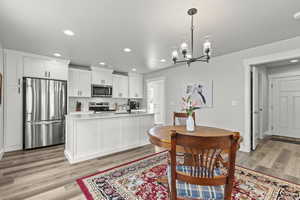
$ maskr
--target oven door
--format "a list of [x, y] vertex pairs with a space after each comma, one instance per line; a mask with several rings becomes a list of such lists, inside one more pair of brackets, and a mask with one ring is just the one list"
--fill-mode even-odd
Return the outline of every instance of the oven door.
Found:
[[112, 97], [112, 86], [108, 86], [96, 85], [92, 85], [92, 97]]

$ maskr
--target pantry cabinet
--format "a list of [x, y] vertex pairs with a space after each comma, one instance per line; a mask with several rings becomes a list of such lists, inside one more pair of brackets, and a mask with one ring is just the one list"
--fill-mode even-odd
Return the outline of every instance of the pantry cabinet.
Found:
[[69, 73], [68, 86], [69, 96], [72, 97], [91, 97], [91, 71], [78, 69], [69, 68]]
[[22, 66], [22, 56], [16, 52], [5, 51], [4, 54], [4, 105], [4, 151], [11, 151], [18, 150], [22, 149], [22, 143], [23, 139], [22, 134], [23, 120], [22, 115], [23, 117], [22, 108], [22, 73], [23, 75]]
[[129, 98], [143, 98], [143, 75], [135, 73], [129, 73]]

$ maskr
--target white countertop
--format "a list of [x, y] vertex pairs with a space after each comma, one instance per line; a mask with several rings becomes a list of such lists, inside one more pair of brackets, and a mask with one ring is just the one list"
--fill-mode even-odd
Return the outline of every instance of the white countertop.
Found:
[[144, 112], [133, 112], [129, 114], [130, 113], [117, 113], [119, 114], [108, 112], [110, 113], [96, 113], [90, 114], [92, 113], [73, 114], [69, 114], [65, 116], [69, 119], [75, 120], [88, 119], [93, 119], [110, 118], [127, 117], [141, 116], [150, 115], [154, 115], [154, 113]]

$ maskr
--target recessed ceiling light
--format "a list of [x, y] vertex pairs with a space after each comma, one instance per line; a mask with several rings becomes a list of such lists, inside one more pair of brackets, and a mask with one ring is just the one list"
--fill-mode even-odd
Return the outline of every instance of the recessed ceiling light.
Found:
[[134, 72], [138, 70], [136, 68], [132, 68], [132, 72], [133, 70]]
[[300, 12], [298, 12], [294, 14], [294, 19], [298, 20], [299, 18], [300, 20]]
[[73, 31], [69, 30], [64, 30], [63, 33], [68, 36], [74, 36], [75, 34]]
[[57, 57], [61, 57], [61, 54], [59, 53], [54, 53], [53, 55]]
[[107, 63], [103, 62], [98, 63], [103, 66], [106, 65], [106, 64]]
[[166, 59], [161, 59], [160, 62], [166, 62]]
[[131, 49], [129, 48], [124, 48], [123, 51], [126, 52], [131, 52]]
[[289, 61], [291, 62], [289, 63], [296, 63], [300, 61], [298, 59], [294, 59]]

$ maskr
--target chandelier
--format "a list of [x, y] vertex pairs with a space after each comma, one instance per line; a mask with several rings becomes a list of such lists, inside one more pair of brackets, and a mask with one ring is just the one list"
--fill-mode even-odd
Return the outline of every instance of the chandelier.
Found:
[[187, 64], [189, 67], [191, 63], [199, 61], [208, 63], [210, 59], [211, 55], [211, 44], [207, 37], [206, 41], [203, 44], [203, 54], [199, 56], [195, 57], [194, 56], [194, 31], [193, 16], [197, 13], [197, 9], [195, 8], [190, 8], [187, 13], [191, 16], [191, 50], [189, 54], [188, 48], [188, 44], [185, 42], [182, 43], [180, 47], [181, 55], [182, 53], [183, 59], [181, 60], [179, 60], [178, 50], [174, 50], [172, 53], [172, 59], [174, 63], [174, 64], [181, 63], [187, 63]]

